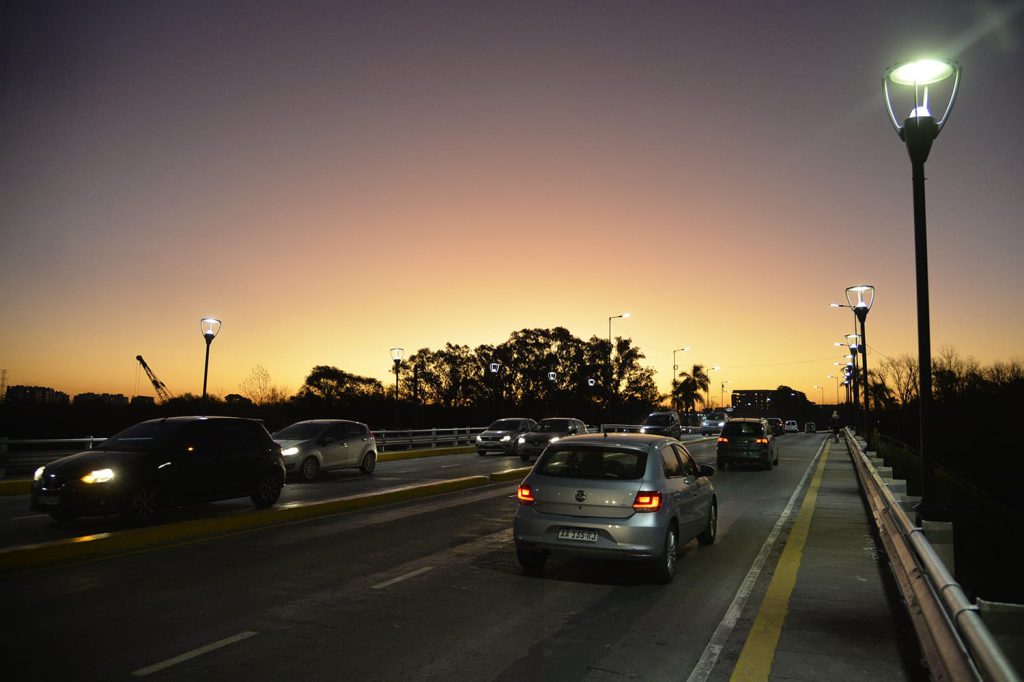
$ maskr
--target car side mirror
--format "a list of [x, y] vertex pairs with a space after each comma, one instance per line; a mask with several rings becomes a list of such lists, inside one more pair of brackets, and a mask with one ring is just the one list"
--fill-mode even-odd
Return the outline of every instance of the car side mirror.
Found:
[[701, 476], [709, 477], [715, 475], [716, 471], [715, 467], [707, 464], [700, 464], [698, 468]]

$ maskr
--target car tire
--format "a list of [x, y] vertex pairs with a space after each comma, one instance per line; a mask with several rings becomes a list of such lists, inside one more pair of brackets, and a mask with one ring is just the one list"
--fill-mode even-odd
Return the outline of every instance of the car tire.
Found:
[[708, 523], [705, 529], [697, 537], [699, 544], [706, 546], [714, 543], [717, 535], [717, 502], [712, 500], [709, 511]]
[[123, 516], [131, 523], [137, 525], [146, 525], [152, 522], [158, 516], [160, 509], [159, 498], [156, 488], [145, 486], [135, 490], [129, 494], [122, 512]]
[[308, 456], [301, 464], [299, 472], [302, 479], [306, 481], [311, 481], [317, 478], [320, 473], [320, 465], [319, 461], [316, 457]]
[[524, 571], [528, 575], [538, 575], [542, 573], [548, 557], [548, 553], [543, 551], [531, 550], [524, 549], [517, 546], [516, 549], [517, 558]]
[[652, 565], [652, 571], [654, 580], [660, 584], [668, 584], [673, 580], [676, 570], [678, 551], [678, 532], [673, 524], [667, 531], [661, 555], [655, 559]]
[[279, 473], [266, 473], [260, 478], [255, 492], [251, 495], [251, 499], [254, 505], [260, 508], [268, 508], [278, 501], [283, 487], [283, 480]]
[[376, 453], [371, 451], [366, 453], [361, 461], [359, 469], [360, 469], [361, 473], [368, 475], [374, 472], [376, 465], [377, 457]]

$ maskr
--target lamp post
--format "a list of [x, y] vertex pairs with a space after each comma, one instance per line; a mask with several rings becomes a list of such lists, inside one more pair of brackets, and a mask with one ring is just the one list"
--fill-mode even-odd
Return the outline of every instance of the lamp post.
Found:
[[404, 353], [404, 349], [400, 347], [395, 347], [390, 349], [391, 356], [394, 364], [395, 380], [395, 427], [397, 430], [399, 414], [399, 378], [401, 361]]
[[611, 358], [612, 336], [611, 324], [613, 319], [628, 318], [631, 316], [631, 312], [625, 312], [618, 315], [608, 317], [608, 337], [610, 349], [609, 356]]
[[820, 390], [820, 404], [823, 405], [824, 403], [824, 399], [823, 395], [824, 387], [819, 385], [814, 385], [813, 387]]
[[708, 402], [710, 403], [709, 407], [713, 408], [713, 399], [710, 393], [710, 388], [711, 384], [710, 377], [710, 371], [719, 371], [722, 367], [716, 364], [715, 366], [707, 368], [706, 372], [708, 375], [708, 382], [706, 390]]
[[[924, 165], [928, 157], [932, 144], [947, 122], [958, 93], [962, 70], [959, 63], [949, 60], [926, 59], [894, 65], [886, 70], [882, 80], [884, 98], [889, 119], [898, 135], [905, 143], [912, 165], [919, 367], [920, 452], [922, 465], [922, 498], [917, 508], [919, 516], [926, 519], [941, 512], [934, 500], [934, 462], [926, 441], [929, 432], [932, 395], [932, 374], [931, 359]], [[929, 90], [946, 83], [952, 79], [948, 102], [941, 118], [937, 121], [929, 110]], [[912, 97], [913, 106], [908, 117], [901, 123], [894, 114], [891, 87]]]
[[201, 402], [201, 410], [205, 410], [207, 394], [207, 385], [210, 347], [212, 342], [219, 332], [221, 327], [221, 320], [211, 317], [201, 318], [201, 329], [206, 345], [204, 369], [203, 386]]
[[836, 401], [837, 407], [840, 402], [839, 393], [839, 389], [840, 377], [836, 375], [827, 375], [826, 379], [827, 378], [834, 379], [836, 386]]
[[864, 436], [870, 447], [869, 377], [867, 359], [867, 349], [865, 329], [865, 323], [867, 315], [873, 304], [875, 287], [871, 285], [857, 285], [846, 288], [846, 294], [847, 302], [853, 310], [860, 327], [859, 340], [856, 334], [847, 335], [848, 340], [851, 336], [855, 339], [851, 344], [851, 348], [858, 346], [861, 354], [862, 380], [864, 420]]
[[547, 377], [550, 383], [550, 392], [551, 396], [549, 409], [553, 410], [551, 416], [554, 416], [554, 399], [556, 387], [557, 372], [551, 371], [547, 373]]
[[721, 382], [721, 396], [722, 408], [725, 409], [724, 394], [725, 385], [728, 383], [731, 383], [731, 380], [725, 380]]
[[501, 366], [500, 362], [495, 361], [488, 364], [492, 379], [492, 422], [496, 417], [496, 408], [498, 400], [498, 388], [499, 373]]
[[681, 347], [683, 348], [673, 350], [673, 369], [670, 384], [670, 391], [674, 393], [678, 370], [678, 366], [676, 363], [676, 352], [684, 352], [689, 350], [689, 347]]

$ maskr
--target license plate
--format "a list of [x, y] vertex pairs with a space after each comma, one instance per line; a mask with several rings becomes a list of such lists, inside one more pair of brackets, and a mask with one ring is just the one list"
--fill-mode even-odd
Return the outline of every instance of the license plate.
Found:
[[42, 494], [37, 497], [38, 504], [48, 506], [59, 506], [59, 494]]
[[560, 530], [558, 534], [559, 539], [588, 542], [596, 542], [598, 538], [597, 532], [593, 530], [566, 528]]

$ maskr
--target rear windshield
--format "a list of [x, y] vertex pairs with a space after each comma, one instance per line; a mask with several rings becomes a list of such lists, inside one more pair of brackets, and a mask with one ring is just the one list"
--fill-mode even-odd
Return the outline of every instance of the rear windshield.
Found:
[[137, 424], [124, 430], [97, 446], [96, 450], [125, 451], [151, 451], [162, 445], [170, 435], [178, 431], [184, 426], [185, 422], [175, 421], [156, 421]]
[[723, 435], [750, 435], [757, 436], [764, 435], [761, 423], [751, 422], [728, 421], [723, 428]]
[[506, 420], [499, 420], [491, 424], [488, 428], [488, 430], [497, 431], [507, 431], [511, 430], [514, 431], [519, 429], [522, 422], [521, 420], [504, 419]]
[[311, 440], [317, 438], [320, 434], [329, 424], [306, 421], [293, 424], [274, 434], [274, 438], [278, 440]]
[[549, 445], [534, 472], [546, 476], [565, 478], [634, 480], [642, 478], [646, 467], [646, 451], [594, 447], [558, 448]]
[[662, 426], [672, 424], [670, 415], [664, 414], [650, 414], [645, 421], [645, 425]]

